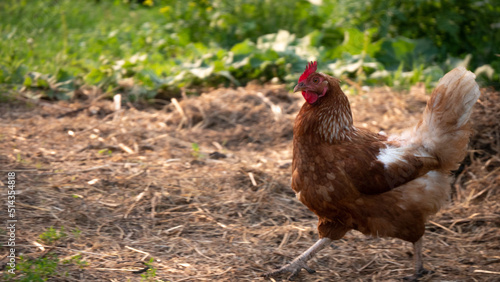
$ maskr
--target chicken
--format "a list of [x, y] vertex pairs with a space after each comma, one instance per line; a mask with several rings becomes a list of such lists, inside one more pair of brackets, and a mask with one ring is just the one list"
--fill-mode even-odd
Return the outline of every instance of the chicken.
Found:
[[314, 63], [309, 63], [293, 91], [301, 91], [306, 101], [297, 116], [294, 125], [292, 175], [292, 187], [298, 199], [318, 216], [318, 230], [320, 239], [310, 248], [290, 263], [275, 271], [262, 275], [266, 277], [273, 277], [290, 272], [289, 280], [304, 268], [310, 273], [315, 272], [305, 264], [315, 254], [334, 240], [341, 239], [349, 230], [358, 230], [364, 234], [379, 237], [393, 237], [414, 243], [415, 273], [407, 279], [414, 280], [430, 272], [423, 267], [422, 246], [426, 219], [440, 209], [446, 201], [450, 185], [450, 170], [456, 169], [465, 156], [470, 134], [469, 120], [473, 106], [481, 94], [474, 75], [462, 67], [455, 68], [443, 77], [430, 97], [422, 117], [416, 126], [398, 135], [385, 136], [354, 126], [349, 102], [340, 87], [339, 80], [325, 74], [316, 72], [318, 65]]

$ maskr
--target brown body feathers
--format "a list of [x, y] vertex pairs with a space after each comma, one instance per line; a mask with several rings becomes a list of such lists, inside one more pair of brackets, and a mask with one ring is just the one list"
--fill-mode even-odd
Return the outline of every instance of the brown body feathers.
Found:
[[424, 114], [423, 120], [414, 128], [398, 136], [388, 137], [357, 128], [353, 125], [350, 107], [347, 98], [340, 88], [338, 80], [321, 74], [328, 83], [327, 93], [315, 104], [305, 103], [296, 119], [294, 130], [292, 177], [292, 187], [297, 194], [298, 199], [319, 216], [319, 228], [320, 236], [339, 240], [348, 230], [355, 229], [369, 235], [397, 237], [414, 243], [424, 234], [424, 226], [427, 216], [436, 212], [446, 199], [449, 185], [448, 174], [464, 156], [470, 133], [467, 123], [471, 108], [479, 96], [479, 91], [473, 75], [461, 67], [453, 71], [443, 78], [431, 97]]
[[301, 91], [306, 101], [296, 119], [294, 127], [292, 177], [292, 187], [298, 199], [318, 216], [318, 230], [321, 239], [291, 263], [264, 276], [269, 277], [289, 272], [293, 278], [303, 268], [313, 273], [306, 263], [312, 256], [332, 241], [342, 238], [347, 231], [355, 229], [367, 235], [399, 238], [413, 243], [415, 254], [415, 274], [408, 278], [415, 280], [429, 272], [422, 265], [422, 238], [428, 216], [436, 213], [446, 200], [448, 195], [450, 170], [455, 168], [465, 155], [470, 132], [468, 123], [472, 108], [480, 94], [474, 75], [461, 67], [454, 69], [442, 78], [429, 100], [421, 121], [413, 128], [401, 134], [387, 137], [354, 126], [350, 106], [347, 98], [340, 88], [338, 79], [316, 72], [317, 64], [312, 62], [307, 67], [294, 90]]

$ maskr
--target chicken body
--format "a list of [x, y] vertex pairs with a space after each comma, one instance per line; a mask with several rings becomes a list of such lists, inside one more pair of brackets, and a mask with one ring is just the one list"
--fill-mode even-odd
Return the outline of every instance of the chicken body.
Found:
[[311, 273], [305, 262], [333, 240], [337, 240], [353, 229], [372, 236], [399, 238], [413, 243], [415, 248], [415, 279], [427, 272], [423, 267], [421, 251], [426, 219], [437, 211], [446, 201], [449, 190], [449, 174], [465, 156], [470, 133], [468, 122], [472, 108], [480, 93], [473, 74], [462, 68], [456, 68], [443, 77], [429, 100], [422, 119], [415, 127], [401, 134], [387, 137], [354, 126], [348, 99], [340, 88], [338, 80], [327, 75], [315, 72], [315, 64], [310, 64], [304, 73], [295, 90], [301, 90], [306, 101], [297, 116], [294, 127], [292, 175], [292, 187], [298, 199], [318, 216], [318, 229], [320, 240], [312, 247], [288, 265], [265, 276], [273, 276], [289, 271], [294, 277], [303, 267]]

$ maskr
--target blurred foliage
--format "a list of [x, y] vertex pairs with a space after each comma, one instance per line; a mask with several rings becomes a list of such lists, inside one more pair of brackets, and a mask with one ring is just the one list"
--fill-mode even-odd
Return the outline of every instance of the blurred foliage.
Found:
[[[0, 88], [26, 92], [31, 96], [52, 99], [71, 99], [78, 88], [85, 84], [96, 85], [104, 91], [121, 91], [130, 100], [172, 97], [178, 95], [180, 87], [243, 85], [251, 80], [268, 81], [272, 79], [293, 84], [308, 60], [318, 60], [321, 71], [341, 77], [348, 77], [362, 84], [385, 84], [391, 86], [405, 87], [423, 80], [430, 88], [445, 72], [458, 65], [464, 65], [477, 73], [480, 83], [499, 86], [500, 60], [500, 5], [493, 0], [416, 0], [412, 1], [302, 0], [271, 1], [267, 0], [196, 0], [192, 1], [158, 0], [135, 1], [115, 0], [75, 1], [65, 0], [0, 1]], [[124, 84], [124, 80], [134, 82]]]

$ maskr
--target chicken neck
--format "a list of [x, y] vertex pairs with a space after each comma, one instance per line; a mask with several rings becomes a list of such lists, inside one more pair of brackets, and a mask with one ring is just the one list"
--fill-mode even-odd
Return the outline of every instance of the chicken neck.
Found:
[[347, 97], [340, 89], [332, 88], [322, 99], [321, 103], [312, 105], [305, 103], [302, 108], [296, 120], [296, 132], [294, 134], [302, 134], [306, 135], [313, 134], [318, 134], [324, 142], [334, 143], [348, 139], [354, 130], [353, 121], [350, 105]]

